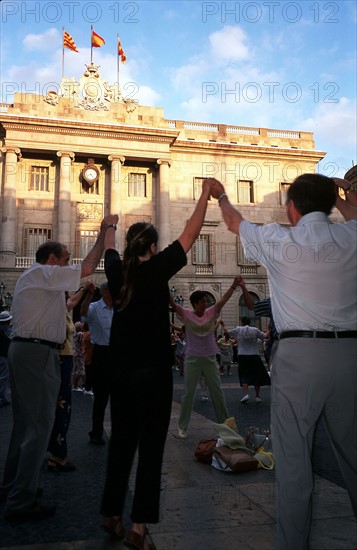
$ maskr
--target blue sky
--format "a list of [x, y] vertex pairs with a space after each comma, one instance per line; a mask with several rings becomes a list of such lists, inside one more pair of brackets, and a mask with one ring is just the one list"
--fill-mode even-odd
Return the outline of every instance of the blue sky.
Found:
[[2, 0], [1, 5], [1, 102], [11, 102], [13, 91], [42, 92], [60, 81], [62, 58], [62, 26], [72, 35], [80, 53], [65, 50], [65, 75], [79, 79], [90, 60], [90, 26], [105, 39], [106, 45], [93, 50], [94, 63], [99, 64], [102, 76], [111, 83], [117, 80], [116, 42], [118, 33], [128, 61], [120, 65], [120, 79], [123, 95], [139, 100], [140, 104], [163, 107], [166, 119], [174, 119], [314, 132], [316, 148], [328, 153], [319, 166], [319, 171], [327, 175], [341, 175], [356, 161], [356, 2], [347, 0], [330, 2], [313, 0], [279, 1], [202, 2], [195, 0], [127, 1], [103, 0], [95, 2], [90, 0], [34, 1]]

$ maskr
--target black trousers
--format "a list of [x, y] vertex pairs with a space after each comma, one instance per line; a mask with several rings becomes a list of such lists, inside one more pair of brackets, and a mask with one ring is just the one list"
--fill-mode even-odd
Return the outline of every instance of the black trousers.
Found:
[[93, 390], [94, 396], [92, 418], [92, 428], [91, 435], [96, 438], [101, 438], [103, 434], [103, 426], [106, 407], [108, 403], [110, 391], [110, 365], [111, 359], [109, 346], [102, 346], [95, 344], [93, 351], [92, 363], [93, 375]]
[[111, 393], [112, 432], [109, 449], [107, 475], [102, 502], [101, 513], [105, 516], [122, 516], [129, 479], [136, 451], [138, 450], [138, 461], [131, 519], [138, 523], [157, 523], [159, 519], [159, 512], [162, 464], [164, 449], [170, 418], [172, 402], [172, 370], [171, 365], [164, 368], [152, 368], [136, 369], [125, 367], [114, 372]]

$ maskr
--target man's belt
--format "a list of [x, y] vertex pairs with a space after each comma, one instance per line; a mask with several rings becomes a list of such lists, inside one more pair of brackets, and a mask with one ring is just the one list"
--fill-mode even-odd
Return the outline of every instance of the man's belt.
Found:
[[34, 343], [38, 344], [45, 345], [58, 350], [63, 350], [64, 346], [65, 345], [54, 342], [42, 339], [34, 338], [25, 338], [19, 337], [15, 336], [17, 337], [12, 338], [12, 341], [17, 341], [27, 343]]
[[292, 338], [334, 338], [338, 339], [343, 338], [357, 338], [357, 331], [311, 331], [305, 330], [301, 331], [295, 330], [297, 331], [286, 331], [281, 333], [279, 339]]

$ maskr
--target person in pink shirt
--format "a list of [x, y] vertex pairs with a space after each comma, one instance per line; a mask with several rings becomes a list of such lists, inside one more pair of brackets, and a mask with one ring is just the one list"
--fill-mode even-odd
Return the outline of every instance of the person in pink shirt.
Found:
[[196, 388], [199, 378], [203, 375], [209, 390], [219, 423], [223, 423], [229, 416], [225, 398], [221, 385], [219, 370], [216, 358], [218, 348], [214, 334], [216, 322], [221, 310], [238, 286], [238, 275], [234, 280], [232, 285], [223, 296], [221, 300], [211, 307], [207, 308], [206, 292], [202, 291], [196, 291], [191, 294], [190, 300], [193, 310], [184, 308], [172, 301], [171, 305], [175, 310], [178, 317], [186, 327], [186, 331], [185, 374], [185, 393], [181, 402], [181, 410], [179, 420], [179, 438], [187, 438], [187, 430], [192, 411]]

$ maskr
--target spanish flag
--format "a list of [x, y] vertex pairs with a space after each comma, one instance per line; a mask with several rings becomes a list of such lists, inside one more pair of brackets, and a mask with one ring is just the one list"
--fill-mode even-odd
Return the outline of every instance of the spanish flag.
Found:
[[68, 32], [64, 31], [63, 34], [63, 47], [66, 48], [67, 48], [75, 52], [79, 53], [79, 52], [74, 41], [72, 37]]
[[93, 30], [92, 31], [92, 43], [91, 41], [92, 47], [100, 47], [105, 44], [105, 40], [100, 36]]
[[118, 37], [118, 56], [121, 57], [121, 62], [124, 63], [125, 63], [127, 59], [122, 47], [121, 42], [119, 36]]

